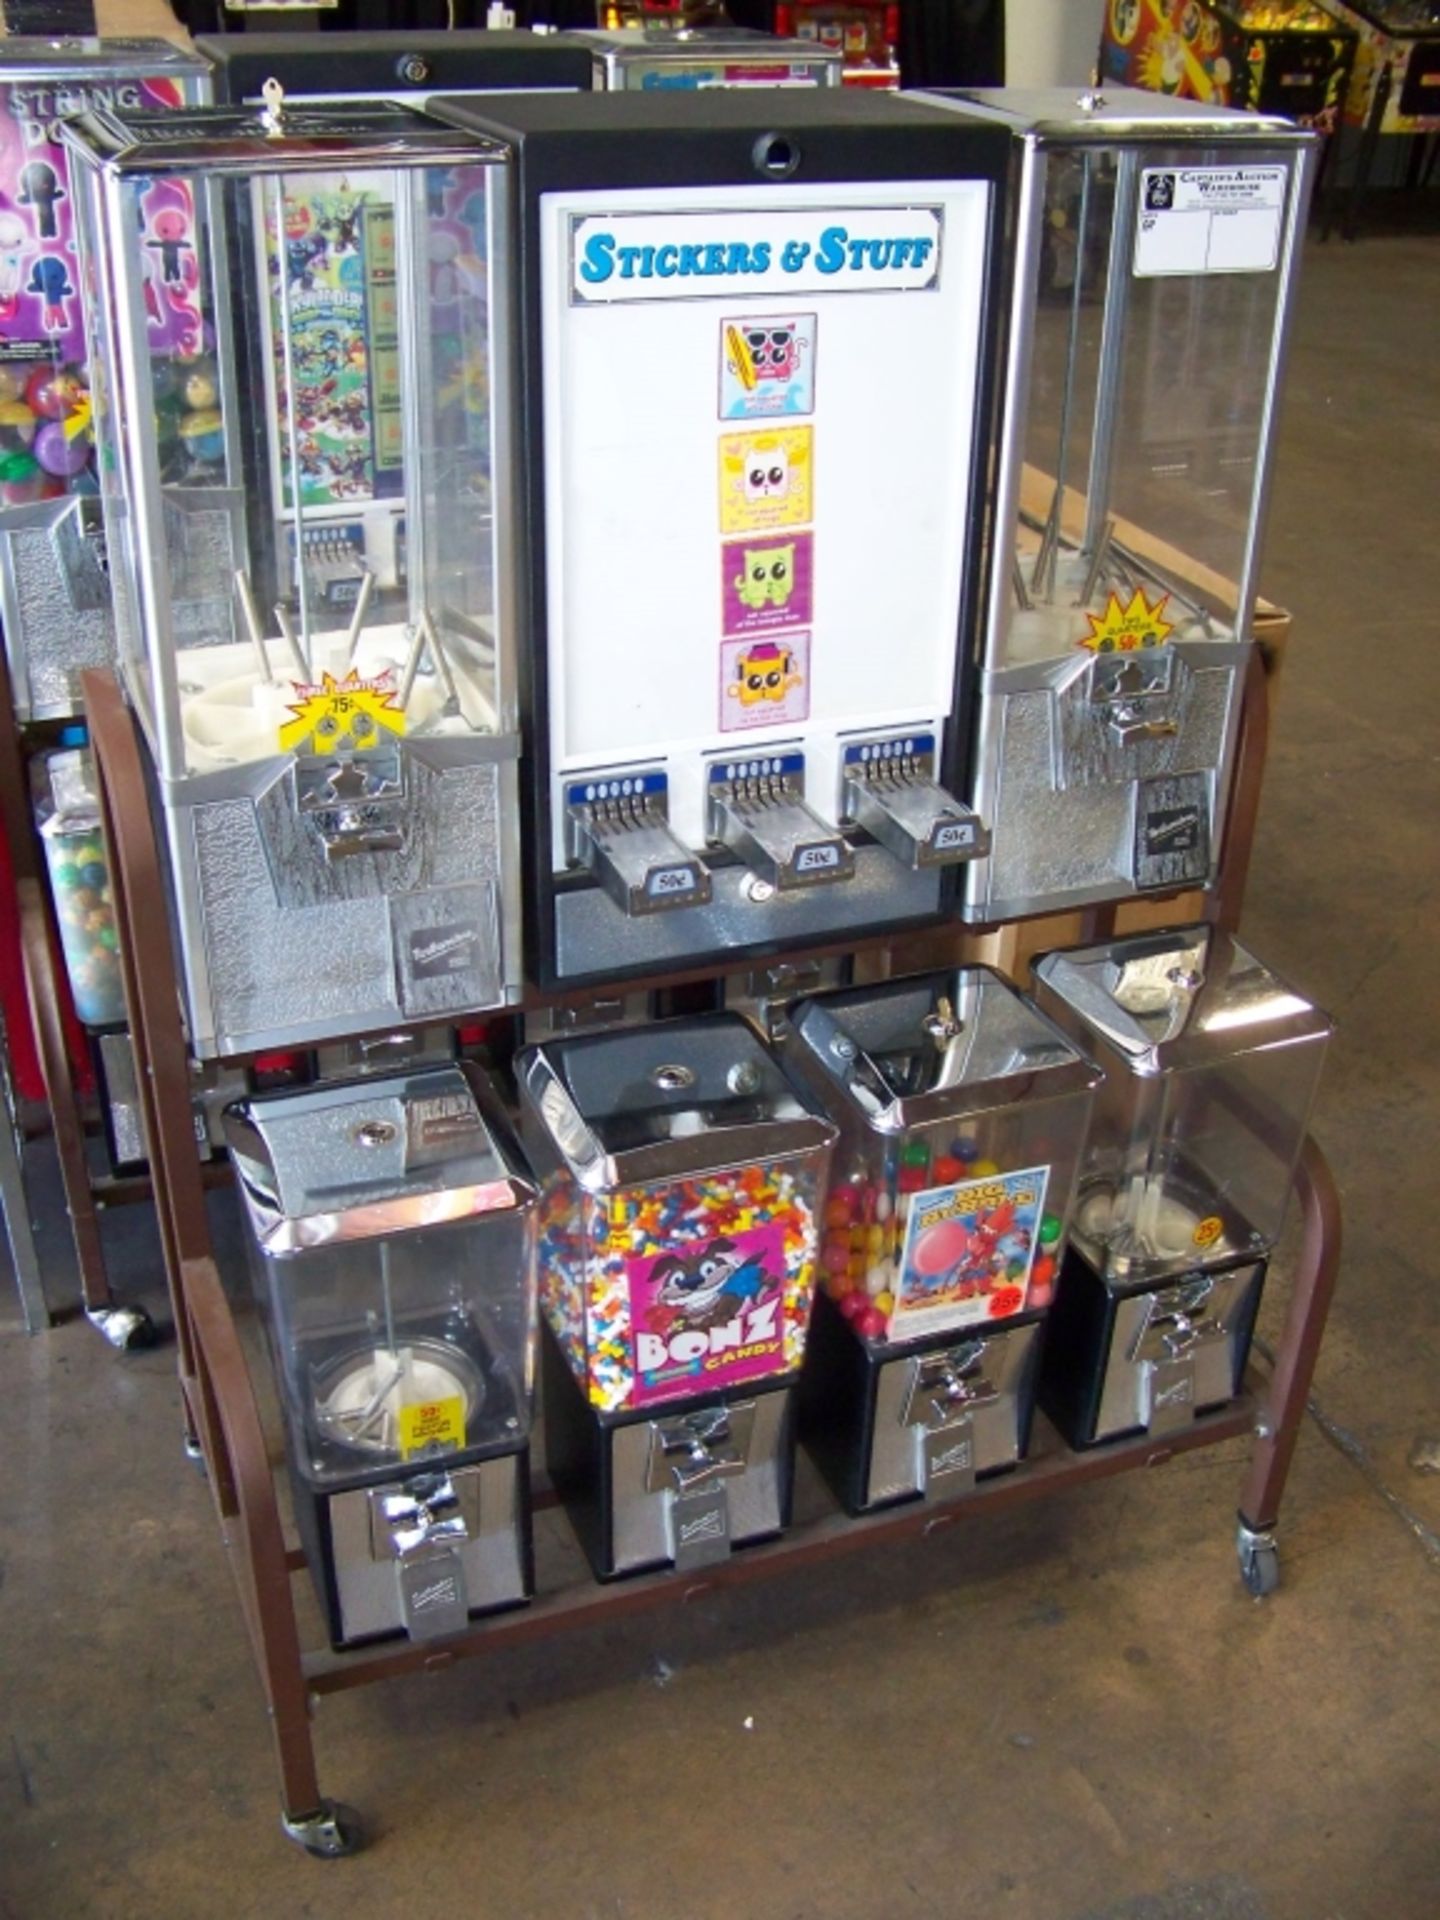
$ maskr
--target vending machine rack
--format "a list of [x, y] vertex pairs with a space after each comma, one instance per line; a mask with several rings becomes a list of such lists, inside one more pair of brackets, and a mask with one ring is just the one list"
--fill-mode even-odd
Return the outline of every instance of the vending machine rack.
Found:
[[[1273, 1591], [1280, 1577], [1275, 1529], [1338, 1270], [1341, 1233], [1339, 1196], [1319, 1146], [1307, 1141], [1297, 1178], [1303, 1230], [1286, 1323], [1268, 1381], [1251, 1375], [1239, 1399], [1174, 1434], [1143, 1436], [1076, 1453], [1040, 1424], [1030, 1458], [1014, 1470], [946, 1500], [919, 1502], [853, 1520], [822, 1500], [804, 1508], [787, 1534], [699, 1572], [646, 1573], [612, 1586], [560, 1578], [541, 1561], [536, 1597], [527, 1608], [479, 1622], [444, 1642], [404, 1642], [342, 1651], [303, 1646], [293, 1582], [305, 1579], [305, 1555], [287, 1536], [252, 1372], [217, 1270], [189, 1117], [186, 1052], [166, 923], [159, 855], [148, 807], [137, 728], [112, 674], [92, 672], [85, 689], [121, 938], [126, 991], [140, 1073], [160, 1228], [176, 1329], [186, 1444], [203, 1462], [234, 1573], [273, 1729], [284, 1833], [313, 1856], [351, 1855], [364, 1843], [359, 1815], [321, 1793], [310, 1725], [318, 1697], [409, 1671], [436, 1672], [459, 1658], [628, 1614], [824, 1560], [849, 1549], [941, 1534], [958, 1521], [1090, 1480], [1164, 1462], [1182, 1452], [1251, 1434], [1255, 1442], [1239, 1503], [1237, 1547], [1243, 1584], [1256, 1597]], [[1210, 919], [1228, 929], [1237, 922], [1255, 824], [1265, 745], [1266, 686], [1258, 659], [1247, 675], [1239, 761], [1218, 886], [1206, 899]], [[1090, 938], [1107, 933], [1116, 909], [1107, 906], [1086, 915]], [[955, 948], [972, 953], [976, 933], [954, 929]], [[534, 1489], [537, 1508], [555, 1504], [544, 1483]]]

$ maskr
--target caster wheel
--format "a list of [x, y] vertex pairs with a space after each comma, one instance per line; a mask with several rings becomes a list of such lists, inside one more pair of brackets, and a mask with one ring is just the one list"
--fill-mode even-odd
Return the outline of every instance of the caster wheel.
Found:
[[1237, 1548], [1242, 1582], [1252, 1597], [1261, 1598], [1274, 1593], [1280, 1585], [1280, 1570], [1277, 1545], [1272, 1534], [1254, 1532], [1242, 1523], [1237, 1538]]
[[87, 1311], [86, 1317], [110, 1345], [120, 1351], [136, 1351], [151, 1348], [157, 1344], [158, 1336], [153, 1321], [143, 1308], [114, 1307]]
[[343, 1803], [327, 1800], [313, 1813], [297, 1816], [282, 1813], [281, 1823], [284, 1834], [312, 1856], [323, 1859], [347, 1857], [360, 1851], [366, 1842], [360, 1817], [356, 1810]]
[[202, 1446], [196, 1436], [187, 1432], [182, 1434], [182, 1450], [185, 1458], [196, 1470], [202, 1479], [208, 1479], [208, 1471]]

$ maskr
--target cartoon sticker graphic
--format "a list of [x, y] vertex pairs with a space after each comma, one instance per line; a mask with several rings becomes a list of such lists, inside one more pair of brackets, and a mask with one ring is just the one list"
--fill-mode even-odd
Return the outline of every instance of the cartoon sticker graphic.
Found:
[[808, 626], [812, 618], [813, 548], [811, 533], [798, 533], [783, 539], [732, 541], [722, 544], [723, 634], [728, 637], [767, 632], [781, 627]]
[[58, 334], [66, 331], [69, 325], [69, 315], [66, 303], [75, 293], [63, 257], [53, 254], [43, 254], [35, 260], [26, 291], [38, 297], [41, 305], [42, 325], [47, 333]]
[[1048, 1166], [991, 1175], [913, 1195], [890, 1323], [890, 1338], [903, 1338], [1012, 1316], [1024, 1308], [1037, 1251], [1039, 1226], [1048, 1178]]
[[784, 1367], [783, 1289], [786, 1266], [782, 1229], [774, 1224], [732, 1233], [673, 1253], [627, 1260], [627, 1281], [635, 1349], [635, 1405], [760, 1377]]
[[768, 638], [722, 642], [720, 680], [720, 731], [727, 733], [806, 720], [810, 709], [810, 633], [788, 632]]
[[1079, 644], [1090, 651], [1103, 653], [1132, 651], [1157, 647], [1164, 644], [1175, 625], [1163, 617], [1170, 597], [1163, 593], [1153, 604], [1148, 602], [1142, 590], [1137, 587], [1128, 603], [1123, 604], [1112, 591], [1103, 614], [1088, 614], [1092, 632]]
[[719, 444], [720, 527], [723, 533], [750, 532], [801, 525], [812, 519], [812, 430], [808, 427], [790, 427], [767, 431], [723, 435]]
[[812, 413], [814, 404], [816, 317], [813, 313], [772, 316], [741, 316], [722, 319], [720, 331], [720, 414], [723, 419], [760, 419]]

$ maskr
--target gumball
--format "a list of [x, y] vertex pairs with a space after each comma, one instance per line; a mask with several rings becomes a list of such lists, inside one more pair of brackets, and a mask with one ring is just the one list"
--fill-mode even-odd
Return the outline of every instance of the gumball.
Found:
[[36, 368], [26, 385], [25, 400], [34, 413], [50, 420], [60, 420], [73, 413], [88, 391], [83, 381], [73, 371], [42, 366]]
[[118, 948], [118, 933], [113, 923], [105, 925], [100, 931], [98, 937], [101, 946], [108, 951], [112, 951]]
[[988, 1178], [996, 1175], [1000, 1172], [997, 1163], [989, 1159], [976, 1159], [970, 1169], [970, 1178]]
[[23, 399], [7, 399], [0, 403], [0, 449], [12, 450], [29, 448], [34, 441], [39, 421]]
[[44, 423], [35, 437], [34, 450], [36, 459], [44, 470], [54, 476], [69, 477], [81, 471], [88, 462], [92, 444], [88, 431], [69, 435], [64, 425], [56, 420]]
[[979, 1150], [977, 1141], [961, 1137], [951, 1141], [950, 1154], [956, 1159], [968, 1165], [977, 1158]]
[[1060, 1239], [1062, 1222], [1058, 1216], [1048, 1212], [1043, 1215], [1040, 1223], [1038, 1235], [1040, 1246], [1052, 1249]]
[[930, 1149], [926, 1139], [916, 1137], [907, 1140], [901, 1150], [901, 1165], [928, 1168], [930, 1161]]
[[79, 867], [71, 861], [61, 861], [52, 868], [52, 876], [56, 886], [67, 891], [75, 887], [79, 880]]
[[44, 497], [46, 477], [31, 454], [19, 450], [0, 454], [0, 499], [9, 504], [27, 504]]
[[916, 1271], [925, 1276], [934, 1276], [957, 1264], [966, 1253], [969, 1243], [968, 1229], [959, 1221], [946, 1221], [928, 1229], [919, 1236], [911, 1256], [911, 1263]]
[[858, 1332], [869, 1341], [885, 1338], [888, 1326], [885, 1315], [878, 1311], [874, 1305], [869, 1305], [855, 1319], [854, 1324]]
[[108, 876], [107, 868], [103, 861], [97, 858], [90, 858], [80, 867], [80, 877], [83, 884], [99, 893], [105, 888]]
[[894, 1307], [894, 1295], [887, 1289], [874, 1297], [874, 1309], [888, 1318]]
[[218, 387], [213, 368], [203, 363], [184, 375], [181, 387], [181, 397], [186, 407], [193, 410], [205, 410], [215, 407], [218, 397]]
[[183, 445], [192, 458], [206, 463], [219, 461], [224, 453], [223, 417], [218, 409], [205, 409], [183, 416], [179, 422], [179, 432]]
[[839, 1310], [848, 1320], [855, 1321], [862, 1315], [871, 1311], [867, 1295], [861, 1290], [854, 1290], [843, 1295], [838, 1303]]
[[958, 1181], [964, 1177], [965, 1170], [962, 1162], [957, 1158], [950, 1155], [941, 1155], [936, 1158], [932, 1170], [933, 1181], [938, 1185], [947, 1185]]

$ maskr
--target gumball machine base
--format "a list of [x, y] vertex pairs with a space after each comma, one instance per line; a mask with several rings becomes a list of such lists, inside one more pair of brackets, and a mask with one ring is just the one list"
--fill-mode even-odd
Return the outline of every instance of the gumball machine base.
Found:
[[1010, 1469], [1026, 1456], [1044, 1331], [1044, 1315], [1021, 1316], [902, 1342], [876, 1343], [862, 1339], [826, 1294], [817, 1299], [798, 1396], [799, 1438], [848, 1514], [857, 1515], [907, 1500], [952, 1498], [980, 1479]]

